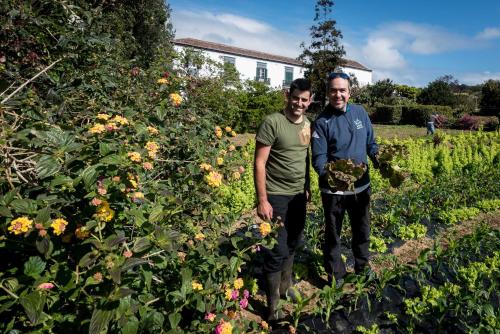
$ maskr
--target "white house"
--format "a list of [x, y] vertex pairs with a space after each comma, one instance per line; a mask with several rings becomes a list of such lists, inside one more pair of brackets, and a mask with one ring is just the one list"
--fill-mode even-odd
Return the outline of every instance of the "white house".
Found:
[[[304, 76], [304, 68], [302, 62], [296, 59], [247, 49], [239, 48], [227, 45], [189, 38], [183, 38], [174, 40], [174, 46], [178, 52], [185, 48], [192, 48], [198, 50], [202, 50], [206, 56], [215, 61], [219, 61], [234, 64], [240, 74], [242, 79], [248, 79], [266, 82], [272, 87], [279, 88], [288, 87], [293, 80]], [[345, 65], [339, 68], [344, 72], [356, 76], [361, 87], [372, 83], [372, 71], [358, 62], [344, 58]]]

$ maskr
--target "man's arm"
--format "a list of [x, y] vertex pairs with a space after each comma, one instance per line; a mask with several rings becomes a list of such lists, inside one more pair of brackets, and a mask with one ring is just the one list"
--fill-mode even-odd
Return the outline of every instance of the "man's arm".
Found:
[[272, 219], [273, 215], [273, 211], [272, 207], [268, 201], [267, 197], [266, 184], [266, 171], [265, 167], [270, 153], [271, 147], [263, 144], [258, 141], [256, 143], [254, 163], [254, 180], [256, 192], [258, 203], [257, 209], [257, 213], [261, 219], [266, 220]]
[[328, 161], [328, 148], [327, 137], [325, 129], [323, 127], [326, 125], [319, 123], [321, 122], [319, 119], [314, 122], [313, 128], [313, 132], [311, 137], [312, 145], [312, 163], [315, 170], [318, 174], [320, 178], [324, 176], [325, 172], [324, 167]]
[[309, 202], [311, 199], [310, 178], [310, 158], [309, 147], [307, 150], [306, 161], [306, 165], [305, 184], [305, 189], [306, 200]]
[[367, 144], [367, 153], [369, 157], [372, 161], [374, 165], [375, 169], [379, 167], [378, 154], [378, 145], [376, 144], [374, 132], [372, 124], [367, 113], [365, 111], [366, 115], [367, 139], [366, 146]]

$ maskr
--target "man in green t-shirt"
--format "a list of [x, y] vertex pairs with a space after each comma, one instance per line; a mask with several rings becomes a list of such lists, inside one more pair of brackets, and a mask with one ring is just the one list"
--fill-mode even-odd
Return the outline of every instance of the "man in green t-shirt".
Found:
[[306, 217], [306, 202], [310, 196], [309, 185], [309, 174], [308, 151], [310, 139], [310, 122], [304, 115], [311, 101], [311, 85], [309, 81], [303, 78], [292, 81], [288, 95], [287, 105], [283, 113], [275, 113], [267, 116], [262, 123], [257, 131], [254, 167], [254, 179], [258, 202], [257, 213], [261, 219], [275, 223], [284, 223], [278, 228], [277, 243], [273, 249], [264, 249], [265, 258], [264, 270], [267, 286], [266, 292], [268, 309], [267, 320], [278, 320], [281, 316], [277, 311], [277, 307], [280, 297], [287, 294], [294, 299], [293, 291], [288, 289], [292, 286], [292, 271], [295, 249], [298, 245], [302, 236]]

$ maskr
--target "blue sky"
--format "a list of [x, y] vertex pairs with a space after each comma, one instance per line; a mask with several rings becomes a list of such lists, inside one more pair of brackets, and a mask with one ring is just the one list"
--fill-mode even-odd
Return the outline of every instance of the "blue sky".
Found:
[[[359, 62], [373, 70], [374, 81], [389, 78], [397, 83], [422, 87], [444, 75], [453, 75], [460, 83], [478, 84], [490, 79], [500, 80], [500, 1], [496, 0], [432, 0], [409, 1], [401, 0], [340, 0], [335, 2], [331, 18], [337, 21], [337, 27], [343, 34], [342, 44], [347, 52], [345, 57]], [[172, 20], [177, 38], [191, 37], [295, 58], [301, 53], [300, 42], [310, 43], [309, 28], [313, 23], [315, 1], [248, 0], [167, 0], [172, 10]]]

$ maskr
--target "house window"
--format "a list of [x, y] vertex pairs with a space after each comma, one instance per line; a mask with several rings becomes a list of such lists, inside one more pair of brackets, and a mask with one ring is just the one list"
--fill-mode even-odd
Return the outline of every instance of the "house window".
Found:
[[289, 67], [285, 66], [285, 76], [283, 84], [284, 87], [289, 87], [293, 80], [293, 67]]
[[222, 56], [224, 64], [228, 64], [235, 65], [235, 61], [236, 59], [235, 57], [227, 56]]
[[257, 62], [256, 75], [256, 76], [255, 80], [258, 81], [269, 83], [269, 79], [267, 77], [267, 64], [262, 62]]

